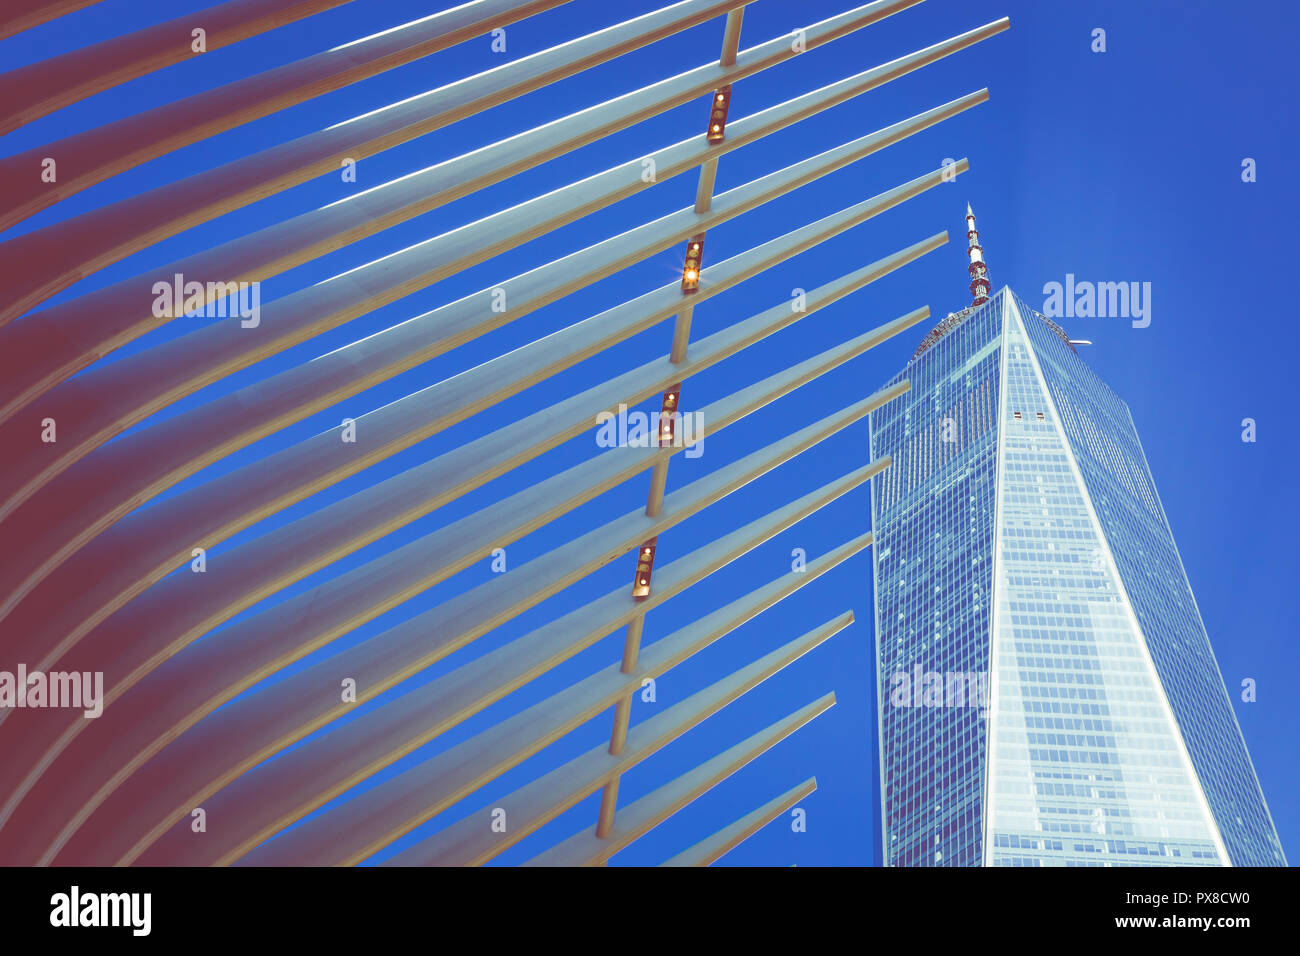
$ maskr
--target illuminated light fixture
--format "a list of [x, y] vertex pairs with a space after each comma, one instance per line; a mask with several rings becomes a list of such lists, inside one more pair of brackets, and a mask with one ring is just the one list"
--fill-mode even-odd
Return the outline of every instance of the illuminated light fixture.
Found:
[[639, 549], [633, 589], [633, 597], [636, 602], [644, 601], [650, 594], [650, 584], [657, 539], [657, 537], [648, 540]]
[[686, 250], [681, 289], [683, 293], [693, 293], [698, 291], [702, 260], [702, 248], [703, 240], [702, 236], [688, 241]]
[[725, 128], [731, 93], [731, 88], [728, 84], [715, 92], [711, 104], [712, 108], [707, 135], [707, 141], [712, 144], [721, 142], [725, 137]]
[[664, 446], [669, 446], [673, 444], [675, 439], [675, 431], [681, 387], [681, 383], [677, 383], [670, 386], [663, 396], [661, 405], [659, 433], [659, 445]]

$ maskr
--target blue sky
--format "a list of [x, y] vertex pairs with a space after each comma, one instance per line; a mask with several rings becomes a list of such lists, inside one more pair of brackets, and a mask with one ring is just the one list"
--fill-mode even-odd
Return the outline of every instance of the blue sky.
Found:
[[[1152, 324], [1141, 330], [1120, 319], [1068, 319], [1067, 332], [1094, 342], [1085, 357], [1130, 407], [1285, 849], [1300, 847], [1300, 798], [1296, 794], [1295, 541], [1299, 535], [1291, 330], [1297, 193], [1285, 159], [1300, 150], [1293, 116], [1295, 8], [1281, 0], [1240, 0], [1229, 8], [1204, 0], [933, 0], [736, 85], [731, 115], [742, 116], [1008, 14], [1011, 31], [722, 159], [719, 192], [984, 86], [990, 102], [709, 233], [708, 262], [722, 259], [938, 167], [945, 158], [969, 157], [972, 171], [699, 307], [693, 337], [706, 335], [946, 228], [953, 243], [685, 384], [682, 408], [690, 410], [926, 303], [938, 317], [967, 303], [962, 217], [968, 199], [976, 208], [994, 288], [1009, 284], [1034, 305], [1045, 283], [1065, 278], [1152, 283]], [[819, 779], [803, 834], [778, 821], [725, 858], [732, 864], [860, 864], [877, 857], [870, 560], [864, 552], [658, 681], [658, 703], [634, 705], [635, 722], [851, 607], [858, 622], [628, 775], [622, 793], [630, 800], [832, 689], [838, 705], [615, 859], [654, 864], [811, 775]], [[60, 299], [135, 274], [716, 58], [722, 35], [721, 19], [362, 162], [357, 185], [327, 175], [163, 242], [84, 281]], [[503, 63], [484, 37], [191, 146], [103, 183], [21, 224], [13, 236]], [[7, 154], [426, 15], [431, 4], [356, 2], [113, 89], [6, 136]], [[512, 204], [699, 133], [708, 112], [705, 98], [263, 283], [262, 303]], [[174, 410], [191, 406], [693, 202], [695, 176], [684, 175], [373, 313], [208, 388]], [[201, 474], [189, 487], [663, 284], [680, 272], [680, 249], [668, 251], [279, 433]], [[896, 339], [709, 440], [702, 458], [673, 460], [670, 491], [868, 394], [904, 364], [926, 325]], [[669, 321], [327, 491], [211, 551], [212, 561], [232, 546], [668, 350]], [[664, 635], [788, 570], [793, 547], [817, 556], [869, 527], [868, 493], [863, 487], [648, 616], [647, 641]], [[660, 538], [658, 561], [667, 562], [867, 461], [864, 421]], [[0, 43], [6, 69], [201, 7], [186, 0], [110, 0]], [[592, 439], [584, 436], [299, 584], [305, 589], [593, 454]], [[507, 58], [518, 57], [659, 6], [654, 0], [578, 1], [507, 28]], [[409, 766], [617, 658], [621, 632], [397, 766]], [[586, 505], [507, 551], [515, 566], [644, 503], [645, 477]], [[475, 643], [476, 655], [630, 581], [629, 555]], [[606, 714], [418, 832], [422, 836], [608, 738]], [[745, 14], [742, 49], [842, 11], [848, 0], [756, 0]], [[358, 641], [491, 576], [486, 561], [349, 636]], [[596, 798], [588, 799], [500, 859], [520, 861], [595, 821]], [[191, 327], [174, 323], [123, 351], [147, 347]], [[1258, 680], [1258, 701], [1239, 702], [1241, 679]], [[1242, 183], [1243, 158], [1257, 160], [1258, 182]], [[1242, 443], [1242, 418], [1257, 421], [1258, 441]], [[1107, 52], [1090, 51], [1093, 29], [1106, 30]]]

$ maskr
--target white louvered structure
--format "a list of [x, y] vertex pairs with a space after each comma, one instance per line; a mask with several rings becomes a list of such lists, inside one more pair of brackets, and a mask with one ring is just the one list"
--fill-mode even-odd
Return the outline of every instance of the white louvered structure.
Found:
[[[696, 413], [711, 437], [929, 318], [922, 296], [904, 316], [881, 316], [841, 343], [707, 403], [692, 400], [693, 377], [792, 327], [946, 243], [947, 233], [901, 237], [894, 253], [706, 334], [692, 334], [695, 307], [965, 172], [965, 159], [848, 198], [841, 209], [720, 261], [709, 261], [709, 232], [986, 101], [987, 90], [968, 91], [773, 171], [763, 160], [764, 139], [1002, 32], [1005, 18], [819, 87], [796, 85], [818, 51], [922, 0], [876, 0], [790, 33], [741, 42], [743, 0], [685, 0], [619, 23], [616, 5], [573, 0], [590, 11], [592, 32], [396, 103], [367, 103], [360, 115], [0, 240], [0, 439], [8, 455], [0, 475], [0, 670], [103, 672], [105, 707], [95, 720], [68, 709], [0, 708], [0, 864], [197, 865], [484, 865], [597, 793], [600, 808], [585, 830], [561, 834], [530, 861], [539, 865], [600, 865], [835, 704], [832, 689], [761, 727], [735, 725], [733, 745], [647, 793], [620, 800], [622, 776], [770, 677], [852, 624], [852, 609], [832, 608], [763, 656], [737, 645], [711, 685], [634, 722], [632, 702], [641, 689], [871, 545], [865, 515], [836, 548], [693, 621], [653, 610], [889, 468], [889, 459], [845, 464], [818, 456], [818, 445], [908, 390], [906, 382], [867, 396], [670, 489], [671, 459], [685, 452], [683, 413]], [[174, 151], [568, 3], [474, 0], [297, 62], [271, 63], [248, 77], [0, 159], [0, 227], [7, 229], [105, 181]], [[185, 231], [688, 30], [716, 32], [720, 55], [679, 75], [657, 76], [530, 129], [502, 129], [500, 140], [169, 262], [80, 293], [79, 281]], [[208, 23], [213, 49], [343, 5], [344, 0], [233, 0], [1, 75], [0, 133], [180, 61], [196, 16]], [[256, 324], [236, 315], [200, 323], [183, 314], [224, 302], [234, 284], [266, 281], [679, 107], [698, 103], [700, 119], [673, 141], [647, 141], [624, 162], [448, 230], [431, 223], [424, 240], [262, 304]], [[366, 335], [262, 375], [258, 363], [304, 348], [353, 321], [592, 215], [617, 215], [621, 203], [680, 175], [699, 180], [694, 203], [645, 221], [629, 217], [607, 238]], [[259, 451], [258, 443], [648, 259], [680, 250], [681, 271], [659, 288], [631, 289], [620, 303], [347, 419], [337, 427]], [[462, 441], [457, 426], [648, 330], [663, 336], [658, 350], [575, 393], [552, 393], [531, 412]], [[669, 424], [643, 444], [600, 449], [511, 493], [490, 498], [492, 482], [599, 428], [603, 415], [648, 402]], [[811, 794], [816, 781], [791, 779], [785, 792], [754, 793], [733, 823], [694, 847], [664, 847], [666, 865], [707, 865]], [[750, 521], [721, 536], [688, 538], [693, 516], [779, 466], [820, 476], [813, 490], [789, 501], [753, 496]], [[626, 567], [628, 583], [505, 641], [488, 636], [611, 563]], [[473, 584], [464, 573], [543, 528], [565, 528], [565, 543]], [[622, 635], [622, 656], [571, 684], [513, 700], [610, 635]], [[579, 508], [624, 484], [647, 490], [643, 505], [595, 527], [578, 521]], [[0, 38], [93, 4], [23, 2], [0, 18]], [[789, 96], [766, 105], [746, 97], [746, 78], [788, 62]], [[552, 747], [592, 719], [609, 719], [609, 742], [575, 756]], [[157, 285], [177, 274], [199, 285], [159, 314]], [[375, 464], [419, 452], [416, 464], [356, 486]], [[735, 163], [741, 185], [716, 190], [719, 162]], [[403, 609], [430, 590], [448, 597], [404, 616]], [[457, 731], [484, 712], [504, 715], [467, 735]], [[209, 399], [203, 389], [238, 375], [239, 386]], [[539, 768], [504, 794], [492, 784]], [[57, 159], [58, 179], [41, 181], [44, 158]], [[384, 630], [354, 635], [383, 616]]]

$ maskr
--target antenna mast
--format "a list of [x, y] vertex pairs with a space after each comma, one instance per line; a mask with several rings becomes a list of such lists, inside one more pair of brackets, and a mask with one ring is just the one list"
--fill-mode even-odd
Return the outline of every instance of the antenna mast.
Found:
[[973, 212], [968, 202], [966, 220], [970, 262], [968, 269], [971, 278], [970, 291], [973, 298], [972, 306], [979, 306], [989, 301], [990, 284], [987, 277], [987, 270]]

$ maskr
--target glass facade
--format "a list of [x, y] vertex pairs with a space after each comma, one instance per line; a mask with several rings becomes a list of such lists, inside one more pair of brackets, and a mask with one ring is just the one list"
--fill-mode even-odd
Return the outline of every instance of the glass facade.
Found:
[[1061, 331], [1004, 289], [983, 306], [951, 316], [926, 338], [903, 374], [912, 390], [871, 416], [871, 456], [892, 455], [893, 463], [872, 488], [883, 855], [888, 865], [1281, 865], [1282, 853], [1127, 408], [1076, 355]]

